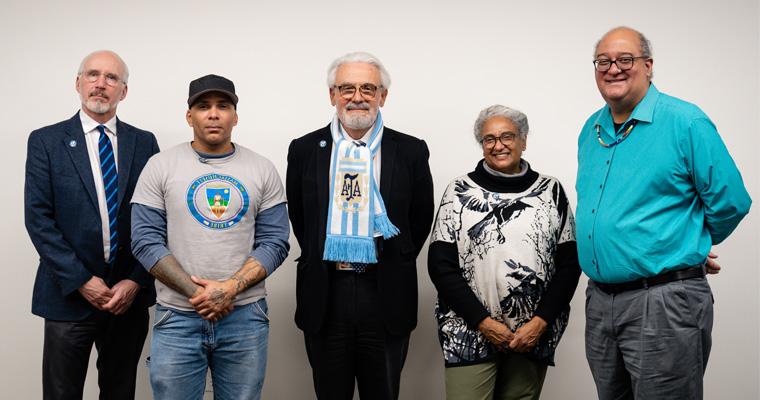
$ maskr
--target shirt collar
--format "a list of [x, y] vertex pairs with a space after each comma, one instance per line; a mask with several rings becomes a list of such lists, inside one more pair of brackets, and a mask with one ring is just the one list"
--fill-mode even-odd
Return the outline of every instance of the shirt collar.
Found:
[[[83, 130], [85, 134], [95, 130], [100, 123], [91, 118], [87, 113], [80, 109], [79, 115]], [[106, 127], [107, 131], [115, 135], [117, 134], [116, 127], [116, 123], [117, 119], [116, 115], [106, 122], [107, 123], [101, 124]]]
[[[651, 123], [653, 121], [653, 117], [656, 105], [660, 96], [660, 93], [653, 83], [651, 83], [644, 98], [638, 103], [629, 117], [624, 123], [624, 124], [633, 119], [643, 122]], [[615, 137], [613, 122], [611, 112], [609, 105], [605, 105], [597, 117], [594, 126], [599, 126], [604, 132], [612, 132], [611, 137]]]
[[[352, 142], [357, 140], [358, 139], [353, 139], [345, 130], [342, 126], [342, 123], [337, 125], [339, 125], [339, 127], [340, 131], [344, 139]], [[366, 144], [369, 142], [372, 131], [372, 127], [374, 127], [374, 124], [370, 129], [367, 130], [363, 136], [359, 139], [358, 140]]]

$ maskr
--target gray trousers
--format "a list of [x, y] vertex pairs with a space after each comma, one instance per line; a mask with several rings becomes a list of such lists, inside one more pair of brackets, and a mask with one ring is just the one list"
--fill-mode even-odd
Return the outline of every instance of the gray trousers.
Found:
[[711, 333], [713, 321], [713, 297], [706, 278], [695, 278], [614, 294], [606, 294], [590, 280], [586, 293], [586, 353], [600, 400], [625, 399], [649, 400], [672, 399], [703, 399], [703, 378], [711, 347]]

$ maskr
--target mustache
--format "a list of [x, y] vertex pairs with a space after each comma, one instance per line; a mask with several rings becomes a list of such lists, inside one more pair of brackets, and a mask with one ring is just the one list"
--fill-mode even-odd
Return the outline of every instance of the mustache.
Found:
[[109, 99], [109, 96], [102, 90], [93, 90], [93, 91], [89, 93], [89, 97], [97, 96], [107, 98], [105, 99]]
[[346, 110], [368, 110], [370, 109], [370, 105], [366, 102], [361, 102], [363, 103], [350, 103], [346, 105]]

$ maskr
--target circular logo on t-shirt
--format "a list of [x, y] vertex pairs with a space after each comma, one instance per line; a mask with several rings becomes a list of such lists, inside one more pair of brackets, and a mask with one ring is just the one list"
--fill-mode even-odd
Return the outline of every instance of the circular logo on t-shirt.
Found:
[[217, 230], [224, 230], [234, 226], [245, 216], [250, 204], [250, 200], [248, 192], [244, 185], [234, 178], [226, 175], [211, 173], [201, 176], [192, 182], [187, 191], [187, 204], [190, 212], [195, 219], [205, 227]]

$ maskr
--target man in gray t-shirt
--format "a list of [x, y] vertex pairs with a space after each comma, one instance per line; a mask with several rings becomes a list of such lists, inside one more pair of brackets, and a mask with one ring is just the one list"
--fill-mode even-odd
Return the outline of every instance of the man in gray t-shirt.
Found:
[[149, 368], [155, 399], [200, 399], [203, 395], [206, 371], [210, 365], [216, 394], [222, 398], [260, 398], [266, 365], [268, 323], [264, 281], [287, 257], [289, 229], [285, 195], [281, 181], [272, 163], [260, 155], [231, 141], [231, 130], [237, 123], [237, 96], [232, 82], [220, 76], [208, 75], [190, 82], [187, 121], [194, 131], [194, 140], [174, 147], [151, 158], [140, 176], [133, 198], [132, 248], [135, 256], [156, 279], [157, 302]]

